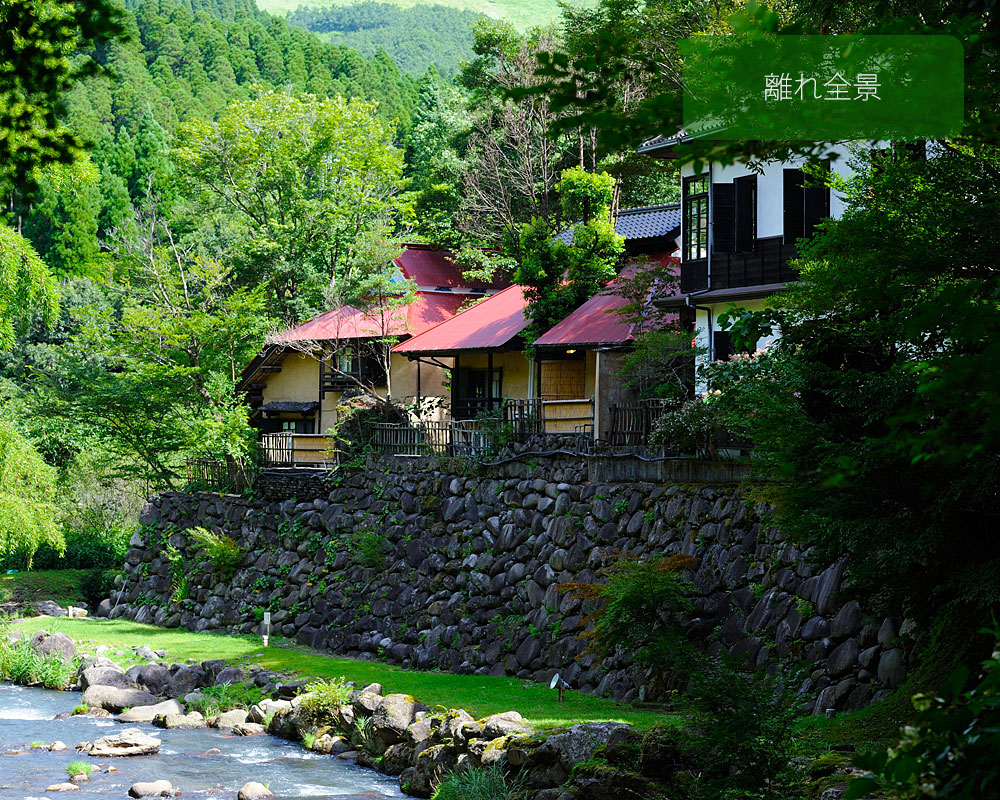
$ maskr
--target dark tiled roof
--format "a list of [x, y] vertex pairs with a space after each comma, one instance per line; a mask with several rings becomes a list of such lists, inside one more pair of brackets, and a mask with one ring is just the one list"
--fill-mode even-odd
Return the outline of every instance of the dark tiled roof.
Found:
[[[616, 220], [615, 231], [627, 241], [670, 236], [680, 227], [681, 212], [679, 204], [667, 204], [663, 205], [620, 210]], [[558, 234], [558, 238], [567, 244], [572, 241], [572, 228]]]
[[260, 406], [259, 411], [264, 412], [298, 412], [305, 413], [316, 409], [320, 406], [318, 401], [272, 401]]

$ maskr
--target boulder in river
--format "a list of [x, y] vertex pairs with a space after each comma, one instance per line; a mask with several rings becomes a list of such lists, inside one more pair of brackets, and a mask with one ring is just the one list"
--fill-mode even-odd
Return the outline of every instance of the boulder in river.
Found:
[[134, 708], [153, 705], [160, 702], [160, 698], [145, 691], [137, 689], [118, 688], [109, 686], [96, 685], [87, 687], [83, 694], [83, 703], [91, 708], [99, 707], [114, 713], [120, 713], [126, 708]]
[[117, 716], [118, 721], [124, 723], [151, 723], [157, 716], [173, 714], [184, 714], [184, 707], [177, 700], [167, 700], [155, 704], [131, 708]]
[[52, 784], [45, 788], [44, 792], [67, 792], [78, 791], [81, 789], [78, 785], [68, 782], [62, 782], [60, 783]]
[[250, 722], [240, 723], [233, 726], [232, 731], [233, 735], [238, 736], [250, 736], [266, 734], [267, 730], [263, 725]]
[[263, 798], [270, 798], [275, 796], [266, 786], [258, 782], [251, 781], [246, 783], [238, 792], [238, 800], [260, 800]]
[[168, 780], [160, 780], [145, 782], [137, 782], [132, 785], [128, 792], [129, 796], [133, 798], [156, 797], [173, 797], [181, 794], [172, 785]]
[[162, 743], [160, 739], [148, 735], [138, 730], [131, 729], [121, 733], [98, 738], [89, 749], [89, 755], [96, 758], [133, 756], [154, 754], [158, 752]]

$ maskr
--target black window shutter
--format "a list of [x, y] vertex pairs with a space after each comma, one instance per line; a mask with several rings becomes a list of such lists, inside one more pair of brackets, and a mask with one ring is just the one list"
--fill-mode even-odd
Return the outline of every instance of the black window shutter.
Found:
[[728, 361], [732, 352], [731, 336], [729, 332], [717, 331], [713, 335], [712, 359], [716, 361]]
[[755, 250], [756, 230], [756, 176], [745, 176], [734, 180], [735, 192], [735, 251], [740, 252]]
[[797, 240], [803, 236], [803, 174], [801, 170], [795, 169], [784, 169], [783, 174], [783, 222], [784, 244], [793, 246]]
[[735, 229], [734, 188], [732, 183], [719, 183], [713, 185], [713, 251], [729, 253], [735, 250]]
[[[803, 236], [808, 238], [812, 235], [818, 222], [830, 215], [830, 191], [828, 185], [813, 185], [805, 186], [803, 190]], [[829, 161], [824, 164], [829, 170]]]

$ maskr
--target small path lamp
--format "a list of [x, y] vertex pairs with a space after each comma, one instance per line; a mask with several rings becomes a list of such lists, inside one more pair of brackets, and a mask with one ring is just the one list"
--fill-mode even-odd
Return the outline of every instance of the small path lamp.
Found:
[[556, 673], [550, 682], [550, 689], [558, 689], [558, 702], [565, 702], [565, 690], [571, 686], [565, 680], [561, 678], [560, 674]]
[[262, 628], [262, 633], [263, 647], [268, 647], [269, 643], [271, 623], [271, 615], [270, 611], [266, 611], [263, 613]]

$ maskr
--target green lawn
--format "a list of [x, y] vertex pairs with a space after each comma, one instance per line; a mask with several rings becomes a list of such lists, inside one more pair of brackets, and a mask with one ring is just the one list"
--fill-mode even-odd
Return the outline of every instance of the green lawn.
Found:
[[122, 649], [141, 644], [167, 651], [170, 661], [224, 659], [241, 666], [258, 665], [299, 677], [344, 677], [361, 685], [380, 682], [386, 691], [410, 694], [431, 707], [463, 708], [478, 717], [514, 709], [540, 728], [560, 727], [583, 721], [608, 720], [621, 721], [644, 727], [669, 722], [676, 718], [649, 711], [637, 710], [609, 700], [578, 692], [568, 692], [564, 703], [558, 703], [555, 692], [542, 685], [510, 678], [453, 675], [448, 673], [405, 671], [398, 667], [372, 661], [359, 661], [325, 655], [283, 642], [281, 646], [263, 647], [259, 637], [197, 633], [173, 629], [163, 629], [123, 620], [45, 618], [29, 618], [18, 623], [19, 628], [32, 632], [41, 629], [66, 633], [85, 650], [92, 650], [99, 643]]
[[38, 600], [51, 599], [63, 606], [79, 604], [84, 599], [81, 589], [81, 581], [87, 570], [60, 569], [62, 570], [42, 570], [0, 575], [0, 604], [13, 603], [28, 605]]

